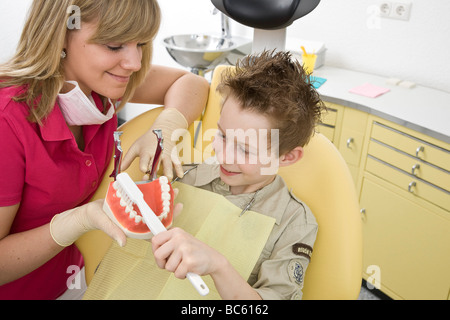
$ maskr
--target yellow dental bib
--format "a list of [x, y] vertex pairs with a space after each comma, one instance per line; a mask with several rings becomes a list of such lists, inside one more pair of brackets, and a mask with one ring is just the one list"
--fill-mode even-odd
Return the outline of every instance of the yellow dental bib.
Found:
[[[224, 255], [244, 279], [248, 279], [263, 249], [275, 223], [275, 219], [255, 212], [249, 211], [239, 218], [242, 209], [237, 207], [220, 195], [181, 183], [177, 183], [173, 186], [180, 190], [176, 202], [183, 203], [184, 207], [183, 211], [174, 222], [174, 227], [182, 228]], [[183, 280], [178, 279], [170, 272], [159, 269], [155, 263], [150, 243], [142, 240], [128, 239], [126, 247], [121, 248], [114, 242], [102, 261], [84, 297], [85, 300], [183, 300], [204, 299], [209, 300], [221, 299], [210, 276], [202, 277], [211, 291], [206, 297], [201, 297], [187, 279]]]

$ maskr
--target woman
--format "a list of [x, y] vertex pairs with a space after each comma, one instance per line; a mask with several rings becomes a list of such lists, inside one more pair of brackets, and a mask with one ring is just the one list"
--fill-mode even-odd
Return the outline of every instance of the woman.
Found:
[[[125, 236], [102, 212], [102, 201], [89, 202], [105, 172], [114, 149], [113, 133], [117, 128], [116, 106], [121, 107], [128, 102], [163, 104], [165, 109], [152, 127], [164, 129], [166, 147], [170, 142], [171, 131], [186, 127], [198, 117], [206, 103], [209, 86], [204, 79], [183, 71], [151, 65], [152, 44], [160, 25], [160, 11], [156, 0], [34, 0], [15, 56], [0, 68], [0, 145], [3, 155], [0, 159], [1, 176], [0, 185], [0, 299], [56, 299], [67, 290], [68, 270], [74, 266], [83, 267], [82, 256], [73, 244], [82, 234], [93, 229], [101, 229], [122, 245], [126, 242]], [[127, 168], [136, 157], [140, 157], [140, 168], [144, 173], [148, 171], [156, 145], [155, 137], [150, 127], [149, 132], [137, 140], [123, 160], [123, 169]], [[166, 175], [173, 176], [170, 148], [166, 148], [163, 163]], [[178, 175], [181, 169], [175, 167]]]

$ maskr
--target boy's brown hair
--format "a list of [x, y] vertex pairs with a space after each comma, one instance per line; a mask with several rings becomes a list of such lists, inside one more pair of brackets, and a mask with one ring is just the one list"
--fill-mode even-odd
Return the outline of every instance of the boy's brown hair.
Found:
[[265, 51], [260, 54], [247, 56], [237, 64], [235, 69], [228, 69], [224, 74], [221, 83], [216, 90], [226, 98], [230, 95], [237, 99], [243, 109], [266, 115], [272, 121], [273, 129], [279, 129], [279, 152], [281, 156], [299, 146], [304, 147], [313, 135], [317, 124], [321, 122], [321, 115], [326, 108], [300, 63], [292, 58], [291, 53], [287, 52]]

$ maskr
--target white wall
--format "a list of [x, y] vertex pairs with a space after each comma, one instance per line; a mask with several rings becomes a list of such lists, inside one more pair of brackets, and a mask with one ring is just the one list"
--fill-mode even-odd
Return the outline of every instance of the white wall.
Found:
[[0, 62], [3, 62], [15, 52], [18, 40], [20, 37], [22, 29], [27, 13], [29, 7], [31, 3], [31, 0], [0, 0], [0, 30], [3, 30], [0, 34]]
[[323, 0], [318, 8], [309, 16], [296, 22], [288, 33], [325, 41], [329, 50], [327, 62], [329, 65], [391, 77], [411, 80], [420, 84], [450, 92], [450, 63], [447, 58], [450, 48], [450, 0], [409, 0], [412, 4], [411, 18], [408, 22], [388, 19], [382, 19], [374, 20], [374, 15], [370, 7], [381, 2], [380, 0]]
[[[388, 19], [375, 19], [371, 6], [378, 4], [381, 0], [322, 0], [317, 9], [309, 15], [295, 22], [288, 30], [288, 36], [292, 37], [325, 42], [328, 49], [326, 62], [328, 65], [385, 76], [410, 80], [422, 85], [450, 92], [450, 63], [447, 59], [447, 54], [450, 50], [450, 0], [409, 0], [412, 4], [412, 15], [408, 22]], [[168, 35], [180, 33], [205, 32], [220, 33], [220, 15], [213, 16], [211, 12], [213, 7], [209, 0], [159, 0], [163, 13], [163, 22], [155, 47], [154, 63], [177, 66], [168, 55], [160, 44], [161, 39]], [[0, 7], [0, 43], [0, 61], [7, 59], [14, 51], [31, 0], [0, 0]], [[251, 29], [233, 23], [234, 34], [252, 37]]]
[[[385, 76], [410, 80], [422, 85], [450, 92], [450, 63], [447, 56], [450, 51], [450, 0], [409, 0], [412, 4], [412, 13], [409, 21], [376, 18], [372, 7], [379, 4], [382, 0], [322, 0], [315, 11], [294, 23], [288, 30], [288, 37], [325, 42], [328, 49], [326, 64], [333, 66]], [[159, 0], [164, 13], [164, 21], [160, 36], [179, 33], [212, 31], [220, 33], [220, 16], [211, 16], [210, 12], [212, 7], [209, 0]], [[248, 28], [233, 24], [234, 34], [251, 37], [253, 32]], [[161, 49], [157, 58], [161, 59], [164, 53]], [[394, 0], [398, 2], [407, 0]]]

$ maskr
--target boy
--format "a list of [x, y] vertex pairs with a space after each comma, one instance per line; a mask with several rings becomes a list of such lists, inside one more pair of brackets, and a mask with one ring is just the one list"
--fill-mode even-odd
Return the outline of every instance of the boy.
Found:
[[226, 73], [218, 90], [224, 98], [217, 133], [213, 144], [218, 164], [202, 164], [185, 176], [181, 181], [222, 195], [234, 204], [275, 218], [276, 223], [261, 255], [249, 279], [243, 279], [223, 255], [180, 229], [172, 229], [153, 238], [152, 243], [155, 260], [159, 267], [174, 273], [176, 277], [184, 279], [188, 272], [211, 276], [222, 299], [301, 299], [304, 275], [311, 258], [312, 248], [316, 238], [318, 226], [309, 208], [290, 193], [281, 177], [270, 168], [287, 166], [299, 161], [303, 155], [303, 147], [308, 143], [321, 116], [324, 106], [300, 64], [292, 61], [291, 55], [286, 52], [266, 52], [259, 55], [249, 56], [238, 64], [235, 71]]

